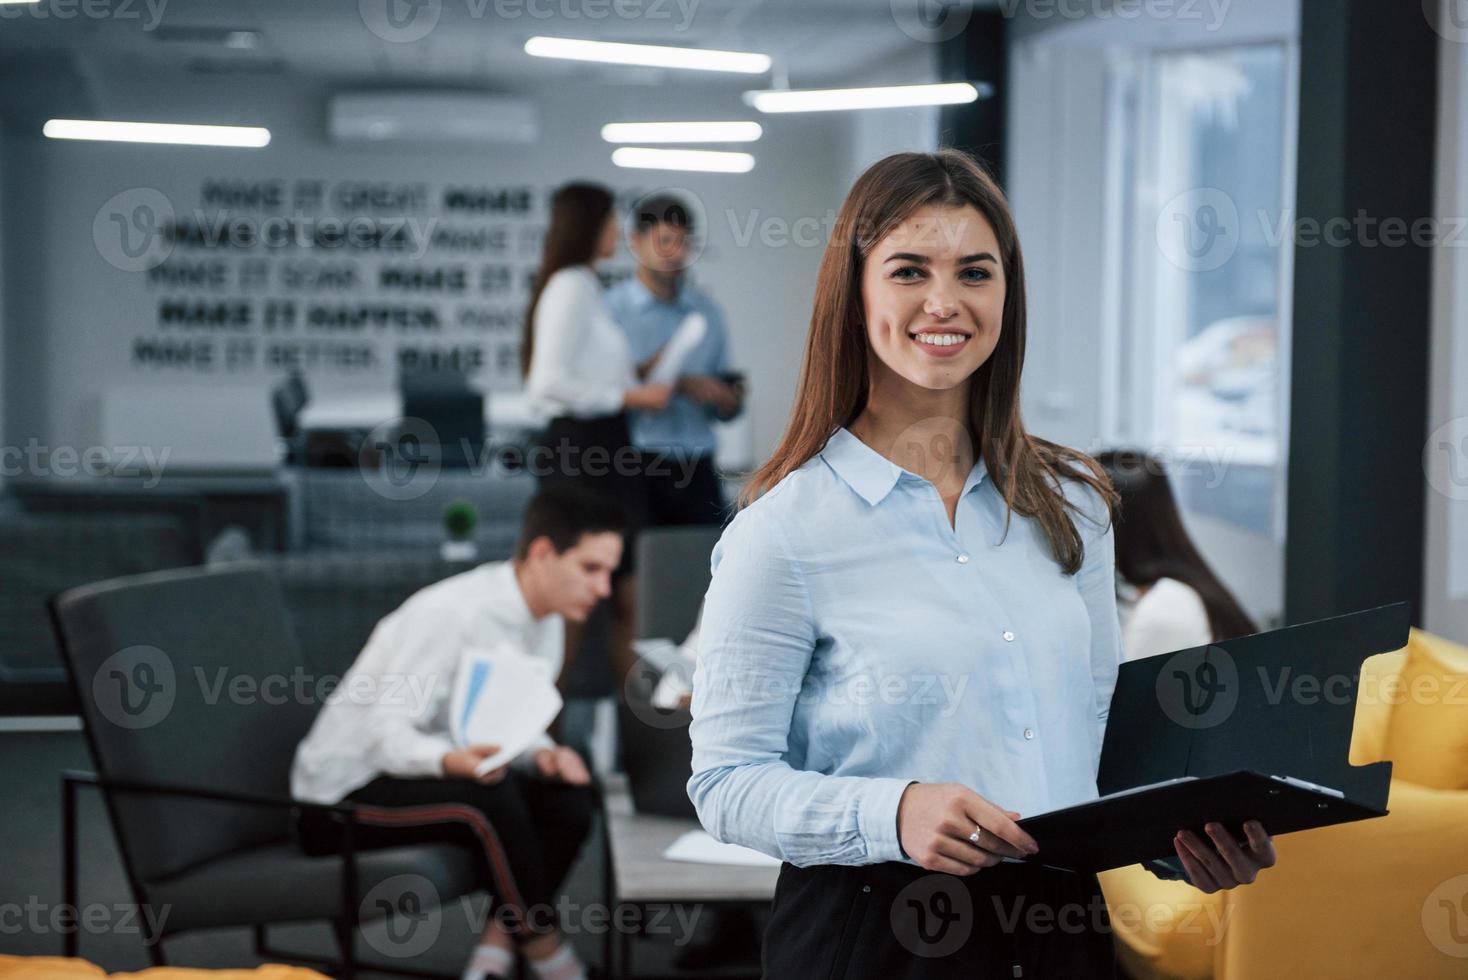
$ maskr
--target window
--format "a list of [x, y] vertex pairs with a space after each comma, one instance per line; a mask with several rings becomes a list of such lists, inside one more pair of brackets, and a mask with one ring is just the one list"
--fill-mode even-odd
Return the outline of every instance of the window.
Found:
[[1144, 446], [1168, 460], [1183, 508], [1283, 541], [1287, 445], [1294, 146], [1294, 50], [1281, 43], [1183, 51], [1133, 50], [1114, 52], [1108, 70], [1108, 223], [1111, 227], [1107, 306], [1108, 344], [1103, 424], [1109, 442]]

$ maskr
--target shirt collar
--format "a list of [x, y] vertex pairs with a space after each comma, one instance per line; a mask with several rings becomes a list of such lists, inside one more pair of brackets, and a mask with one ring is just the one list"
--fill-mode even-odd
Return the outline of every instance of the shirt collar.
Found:
[[496, 604], [499, 617], [509, 626], [528, 627], [538, 622], [527, 603], [514, 570], [513, 562], [507, 560], [497, 563], [491, 563], [483, 566], [491, 582], [492, 594], [501, 600]]
[[644, 311], [656, 305], [667, 305], [680, 309], [684, 308], [689, 294], [689, 288], [686, 276], [679, 280], [678, 289], [670, 303], [664, 303], [634, 274], [627, 279], [627, 285], [634, 308], [640, 311]]
[[[870, 504], [874, 506], [882, 501], [903, 477], [913, 480], [926, 481], [889, 460], [863, 442], [846, 428], [841, 426], [829, 439], [820, 455], [838, 476]], [[988, 473], [983, 461], [978, 459], [967, 477], [961, 496], [978, 486]]]

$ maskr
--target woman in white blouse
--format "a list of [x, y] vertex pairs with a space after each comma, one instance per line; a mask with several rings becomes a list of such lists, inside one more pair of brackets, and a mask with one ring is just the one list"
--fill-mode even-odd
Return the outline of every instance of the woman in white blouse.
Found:
[[1184, 525], [1163, 464], [1156, 457], [1136, 450], [1121, 450], [1102, 453], [1096, 458], [1107, 471], [1120, 498], [1115, 537], [1118, 605], [1125, 659], [1132, 660], [1188, 649], [1257, 631], [1257, 627], [1198, 551]]
[[[539, 445], [533, 448], [526, 463], [543, 488], [572, 485], [615, 500], [626, 514], [628, 534], [613, 590], [611, 651], [619, 677], [629, 667], [635, 593], [633, 536], [645, 513], [645, 490], [626, 415], [628, 410], [662, 411], [673, 394], [671, 384], [641, 384], [625, 335], [608, 312], [594, 264], [615, 255], [619, 232], [612, 192], [596, 184], [572, 183], [557, 189], [527, 317], [521, 358], [528, 406], [548, 422]], [[572, 669], [580, 643], [580, 629], [567, 632], [567, 672]]]

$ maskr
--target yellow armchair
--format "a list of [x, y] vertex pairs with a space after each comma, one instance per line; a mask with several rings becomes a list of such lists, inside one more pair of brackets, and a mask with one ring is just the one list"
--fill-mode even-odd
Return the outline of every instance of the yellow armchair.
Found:
[[1353, 765], [1391, 758], [1393, 767], [1388, 816], [1277, 838], [1278, 863], [1251, 885], [1208, 896], [1184, 883], [1159, 880], [1138, 865], [1101, 874], [1123, 968], [1136, 980], [1272, 980], [1319, 976], [1373, 980], [1389, 976], [1425, 980], [1468, 977], [1468, 649], [1414, 628], [1406, 648], [1367, 659], [1362, 670], [1350, 753]]

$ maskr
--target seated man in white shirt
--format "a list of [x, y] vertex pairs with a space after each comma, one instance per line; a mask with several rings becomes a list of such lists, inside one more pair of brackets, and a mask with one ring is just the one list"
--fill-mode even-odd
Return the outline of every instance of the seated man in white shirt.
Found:
[[[528, 506], [513, 560], [483, 565], [424, 588], [379, 622], [339, 687], [346, 695], [328, 702], [297, 750], [292, 771], [292, 795], [302, 801], [330, 804], [346, 801], [359, 805], [355, 844], [360, 848], [433, 841], [466, 842], [482, 857], [483, 884], [490, 896], [488, 927], [464, 974], [466, 978], [510, 976], [517, 945], [541, 980], [583, 980], [587, 972], [563, 938], [555, 918], [556, 894], [588, 834], [595, 797], [587, 766], [577, 753], [544, 735], [507, 765], [476, 777], [476, 766], [498, 749], [489, 745], [457, 746], [450, 737], [449, 708], [456, 673], [466, 651], [478, 648], [514, 649], [544, 662], [549, 679], [560, 674], [565, 620], [581, 621], [607, 596], [623, 547], [622, 516], [614, 503], [572, 489], [540, 493]], [[309, 853], [327, 853], [340, 849], [339, 826], [308, 811], [297, 824], [299, 840]], [[351, 692], [378, 692], [369, 698]]]

